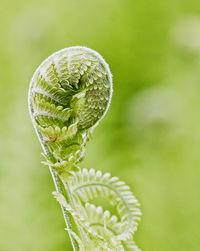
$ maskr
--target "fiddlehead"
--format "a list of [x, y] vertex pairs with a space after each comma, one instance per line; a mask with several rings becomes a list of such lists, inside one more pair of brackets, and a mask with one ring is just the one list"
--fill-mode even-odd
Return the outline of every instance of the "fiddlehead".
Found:
[[[83, 47], [70, 47], [55, 53], [45, 60], [35, 72], [30, 85], [29, 94], [29, 108], [33, 123], [43, 148], [45, 159], [44, 164], [49, 166], [53, 176], [57, 190], [55, 196], [60, 203], [62, 207], [67, 225], [67, 229], [71, 237], [74, 250], [82, 249], [91, 250], [138, 250], [133, 241], [133, 234], [137, 228], [137, 223], [140, 213], [137, 202], [127, 186], [115, 177], [111, 179], [109, 173], [102, 175], [100, 171], [95, 172], [94, 169], [88, 170], [86, 169], [80, 170], [78, 165], [84, 156], [86, 143], [93, 129], [104, 116], [109, 106], [112, 95], [112, 77], [108, 66], [102, 57], [96, 52], [90, 49]], [[113, 217], [108, 211], [104, 212], [102, 207], [97, 207], [90, 202], [98, 197], [108, 200], [118, 215]], [[75, 229], [72, 228], [75, 222]]]

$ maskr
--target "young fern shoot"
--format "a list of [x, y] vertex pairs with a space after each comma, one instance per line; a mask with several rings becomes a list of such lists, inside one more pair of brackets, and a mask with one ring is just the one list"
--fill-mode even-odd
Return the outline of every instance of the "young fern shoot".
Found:
[[[43, 149], [45, 160], [43, 163], [49, 167], [56, 187], [56, 192], [52, 193], [61, 206], [66, 224], [66, 230], [68, 231], [74, 251], [102, 251], [106, 250], [111, 251], [139, 250], [135, 244], [133, 238], [134, 233], [137, 229], [138, 223], [141, 213], [139, 209], [139, 204], [127, 185], [116, 177], [112, 177], [109, 173], [102, 174], [102, 172], [91, 169], [80, 169], [78, 165], [84, 157], [86, 143], [90, 137], [93, 129], [105, 115], [109, 107], [112, 95], [112, 78], [109, 67], [102, 57], [96, 52], [85, 47], [76, 46], [63, 49], [53, 54], [49, 57], [38, 67], [31, 80], [28, 99], [29, 103], [29, 109], [33, 124]], [[112, 215], [109, 211], [104, 209], [101, 205], [97, 205], [99, 197], [108, 202], [116, 215]]]

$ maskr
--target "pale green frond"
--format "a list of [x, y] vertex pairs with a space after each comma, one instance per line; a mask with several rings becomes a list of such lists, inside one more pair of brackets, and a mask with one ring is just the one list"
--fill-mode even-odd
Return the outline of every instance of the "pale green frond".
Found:
[[117, 212], [121, 219], [120, 221], [121, 231], [117, 232], [119, 240], [125, 240], [130, 239], [136, 230], [137, 230], [138, 222], [140, 219], [141, 212], [140, 211], [138, 202], [131, 192], [129, 187], [124, 184], [126, 183], [119, 181], [118, 177], [110, 177], [109, 173], [102, 174], [101, 171], [97, 171], [96, 173], [94, 169], [86, 170], [88, 169], [83, 169], [76, 173], [70, 184], [71, 186], [72, 193], [85, 203], [96, 198], [101, 197], [108, 200], [110, 204], [116, 208]]

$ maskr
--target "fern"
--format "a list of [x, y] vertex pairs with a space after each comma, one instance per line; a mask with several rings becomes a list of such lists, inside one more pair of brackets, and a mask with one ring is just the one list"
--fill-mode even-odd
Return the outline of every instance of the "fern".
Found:
[[[45, 160], [43, 163], [49, 167], [53, 177], [57, 191], [53, 194], [61, 205], [72, 244], [74, 250], [83, 250], [100, 251], [107, 250], [112, 251], [139, 250], [135, 244], [133, 238], [134, 234], [137, 229], [141, 213], [139, 208], [139, 204], [127, 185], [116, 177], [112, 177], [109, 173], [102, 174], [102, 172], [91, 169], [80, 169], [78, 165], [84, 157], [86, 143], [89, 139], [94, 127], [98, 125], [99, 121], [103, 118], [109, 107], [112, 95], [112, 77], [108, 66], [102, 57], [96, 52], [90, 49], [83, 47], [70, 47], [57, 52], [52, 55], [41, 64], [34, 74], [30, 85], [29, 94], [29, 109], [34, 126], [44, 151]], [[108, 202], [112, 209], [112, 213], [107, 209], [97, 204], [100, 198]]]

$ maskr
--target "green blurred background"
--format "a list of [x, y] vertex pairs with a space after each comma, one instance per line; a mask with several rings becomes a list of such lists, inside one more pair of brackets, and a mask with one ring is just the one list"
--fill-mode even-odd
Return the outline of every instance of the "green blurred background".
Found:
[[138, 1], [130, 0], [54, 0], [9, 1], [1, 0], [0, 11], [0, 160], [0, 251], [56, 251], [71, 250], [60, 208], [50, 193], [55, 189], [48, 169], [41, 164], [40, 146], [29, 117], [27, 106], [27, 96], [29, 83], [35, 69], [50, 54], [62, 48], [74, 45], [83, 45], [98, 51], [110, 65], [114, 82], [114, 93], [111, 106], [107, 115], [94, 132], [93, 140], [88, 143], [85, 161], [80, 165], [83, 167], [99, 169], [110, 172], [128, 183], [140, 202], [143, 214], [139, 229], [135, 236], [137, 244], [145, 251], [177, 251], [200, 250], [200, 168], [200, 131], [199, 127], [200, 121], [200, 4], [199, 0], [142, 0]]

